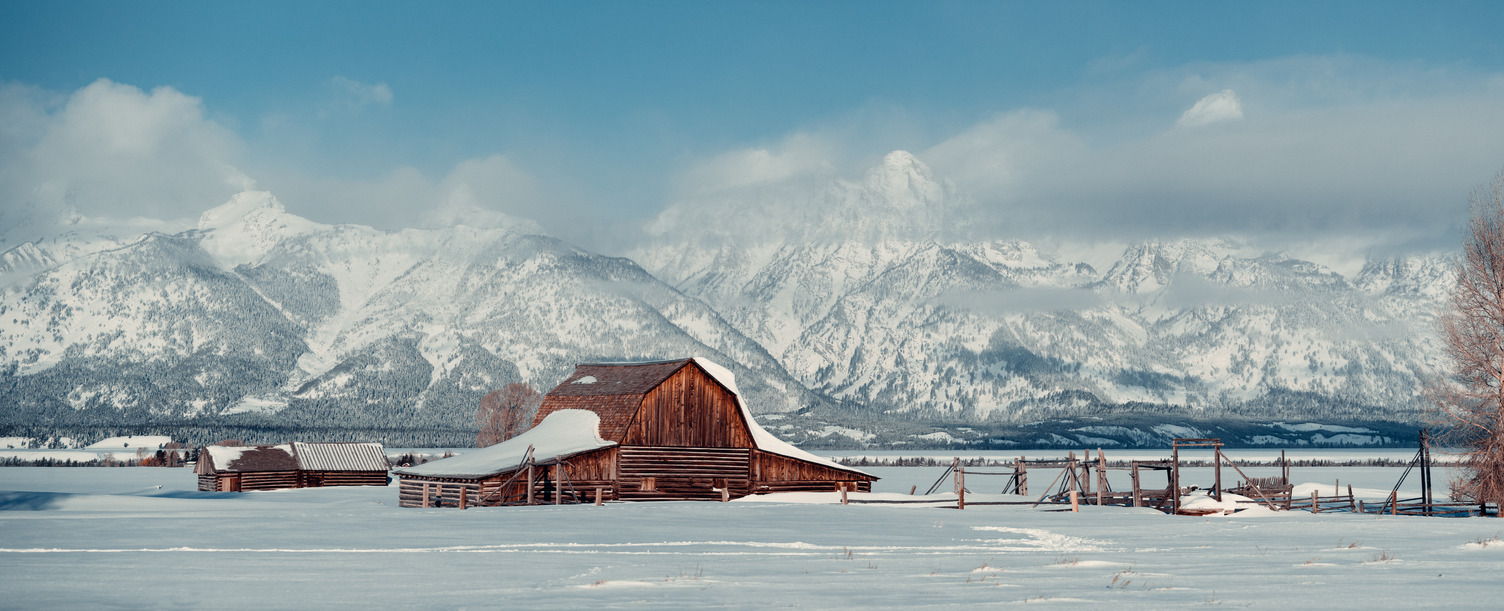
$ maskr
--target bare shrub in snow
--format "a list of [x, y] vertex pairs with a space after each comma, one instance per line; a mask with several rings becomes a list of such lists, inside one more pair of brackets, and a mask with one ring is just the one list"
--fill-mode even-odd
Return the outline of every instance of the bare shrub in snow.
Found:
[[500, 390], [491, 392], [481, 399], [476, 416], [478, 430], [476, 441], [477, 447], [486, 447], [511, 438], [527, 430], [542, 401], [542, 396], [538, 391], [523, 383], [511, 383]]

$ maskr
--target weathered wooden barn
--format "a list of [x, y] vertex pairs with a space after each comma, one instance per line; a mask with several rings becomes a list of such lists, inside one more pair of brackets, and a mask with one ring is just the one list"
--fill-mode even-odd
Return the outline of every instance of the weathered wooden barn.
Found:
[[330, 486], [383, 486], [389, 482], [388, 465], [382, 445], [378, 443], [294, 443], [266, 446], [206, 446], [200, 449], [195, 471], [198, 476], [198, 489], [202, 491], [241, 491]]
[[760, 493], [795, 491], [869, 491], [876, 477], [799, 449], [773, 436], [756, 423], [738, 394], [730, 371], [704, 358], [660, 362], [584, 364], [546, 395], [531, 430], [510, 440], [463, 455], [394, 471], [401, 478], [400, 505], [417, 507], [576, 502], [600, 500], [719, 500]]

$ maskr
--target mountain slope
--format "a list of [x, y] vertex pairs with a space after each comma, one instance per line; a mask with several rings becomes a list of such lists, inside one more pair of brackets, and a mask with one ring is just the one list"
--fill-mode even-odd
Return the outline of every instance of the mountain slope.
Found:
[[206, 213], [198, 228], [175, 235], [151, 235], [133, 243], [51, 266], [0, 295], [0, 360], [5, 366], [0, 401], [17, 407], [0, 414], [7, 426], [141, 422], [459, 431], [469, 426], [480, 395], [516, 380], [547, 390], [578, 361], [703, 355], [732, 365], [761, 410], [793, 410], [819, 401], [786, 375], [769, 355], [700, 302], [665, 285], [628, 260], [591, 254], [550, 238], [516, 233], [504, 227], [382, 232], [365, 227], [318, 225], [288, 214], [267, 194], [243, 194], [225, 206]]

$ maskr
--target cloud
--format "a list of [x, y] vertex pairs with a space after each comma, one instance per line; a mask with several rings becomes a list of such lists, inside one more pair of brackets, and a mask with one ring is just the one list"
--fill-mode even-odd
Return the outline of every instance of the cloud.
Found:
[[1239, 120], [1243, 118], [1242, 104], [1236, 93], [1230, 89], [1226, 89], [1219, 92], [1208, 95], [1200, 99], [1180, 116], [1177, 125], [1184, 127], [1197, 127], [1220, 122]]
[[[1348, 58], [1299, 58], [1269, 62], [1189, 67], [1172, 73], [1149, 75], [1121, 91], [1099, 91], [1081, 98], [1116, 98], [1133, 111], [1114, 117], [1094, 113], [1089, 122], [1067, 110], [1005, 111], [947, 137], [920, 155], [977, 205], [976, 225], [983, 234], [1037, 240], [1045, 236], [1125, 240], [1234, 234], [1279, 241], [1302, 248], [1336, 239], [1347, 243], [1433, 245], [1443, 242], [1462, 214], [1466, 191], [1504, 166], [1504, 75], [1427, 69]], [[1222, 92], [1203, 98], [1175, 124], [1155, 119], [1156, 99], [1172, 100], [1193, 89], [1203, 91], [1220, 83]], [[1234, 108], [1251, 99], [1259, 100], [1259, 113], [1230, 121]], [[1183, 126], [1219, 118], [1216, 129], [1187, 129]]]
[[774, 145], [744, 148], [717, 154], [688, 168], [675, 181], [677, 190], [683, 195], [701, 195], [736, 189], [770, 185], [808, 176], [829, 175], [835, 168], [833, 144], [828, 139], [801, 132], [789, 135]]
[[508, 157], [498, 154], [461, 161], [442, 176], [432, 177], [412, 167], [400, 167], [371, 179], [351, 179], [295, 173], [276, 173], [266, 177], [265, 184], [288, 205], [289, 210], [317, 221], [333, 223], [360, 223], [391, 230], [412, 227], [434, 227], [461, 224], [477, 227], [506, 227], [534, 233], [541, 230], [531, 219], [550, 216], [537, 211], [546, 208], [549, 200], [540, 184]]
[[206, 207], [226, 200], [230, 195], [253, 186], [253, 181], [236, 166], [241, 143], [233, 132], [205, 116], [201, 100], [165, 86], [149, 91], [101, 79], [71, 94], [55, 95], [11, 84], [0, 97], [0, 121], [4, 122], [5, 145], [0, 146], [0, 197], [4, 198], [5, 218], [0, 219], [13, 229], [23, 218], [33, 224], [43, 224], [74, 213], [88, 216], [173, 218], [194, 216]]
[[391, 88], [383, 82], [368, 84], [342, 76], [335, 76], [330, 79], [329, 84], [334, 91], [339, 105], [353, 109], [357, 109], [367, 106], [390, 106], [393, 101], [393, 93]]

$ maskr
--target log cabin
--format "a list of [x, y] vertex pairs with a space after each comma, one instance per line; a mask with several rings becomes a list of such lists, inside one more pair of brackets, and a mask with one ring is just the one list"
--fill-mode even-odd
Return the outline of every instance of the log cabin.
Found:
[[388, 465], [382, 445], [378, 443], [316, 443], [295, 442], [286, 444], [247, 447], [211, 445], [200, 449], [195, 467], [199, 491], [242, 491], [334, 486], [383, 486], [389, 484]]
[[732, 372], [705, 358], [653, 362], [583, 364], [546, 395], [530, 430], [502, 443], [454, 457], [394, 471], [400, 479], [400, 505], [408, 507], [455, 507], [618, 500], [722, 500], [772, 492], [844, 490], [870, 492], [874, 476], [799, 449], [771, 435], [756, 422], [737, 391]]

